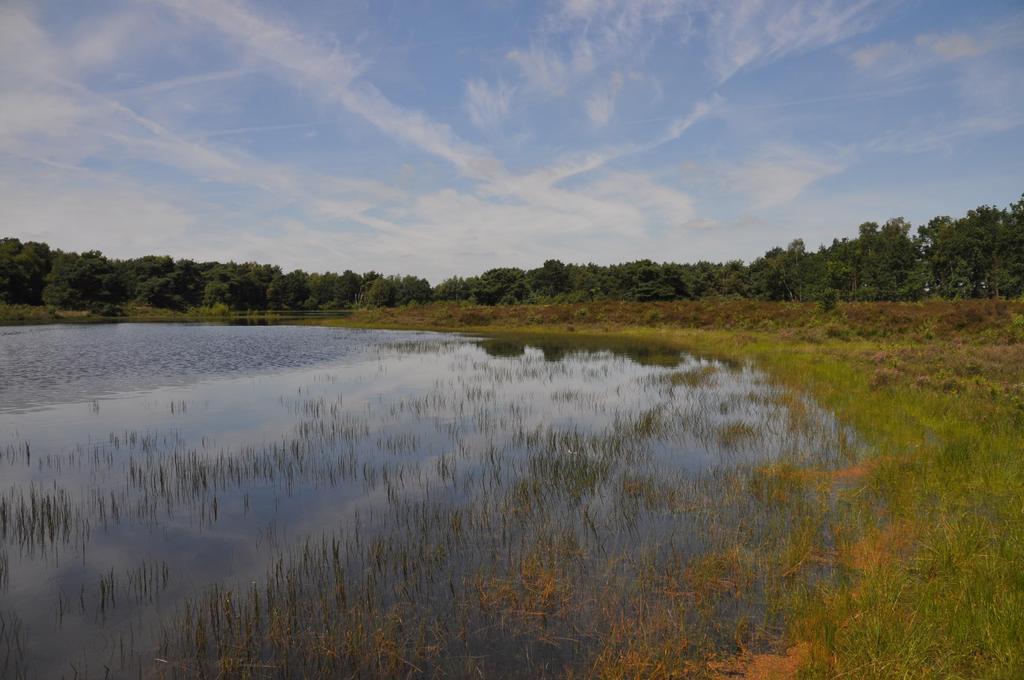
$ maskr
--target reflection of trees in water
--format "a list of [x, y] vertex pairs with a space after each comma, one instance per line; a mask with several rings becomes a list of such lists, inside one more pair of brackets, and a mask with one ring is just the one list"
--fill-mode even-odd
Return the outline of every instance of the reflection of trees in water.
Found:
[[480, 347], [490, 356], [511, 358], [523, 355], [528, 347], [541, 351], [545, 361], [556, 362], [574, 355], [609, 353], [619, 357], [625, 357], [642, 366], [653, 366], [676, 367], [681, 363], [683, 357], [678, 349], [646, 343], [634, 343], [627, 340], [580, 336], [568, 338], [534, 335], [519, 335], [484, 338], [480, 343]]

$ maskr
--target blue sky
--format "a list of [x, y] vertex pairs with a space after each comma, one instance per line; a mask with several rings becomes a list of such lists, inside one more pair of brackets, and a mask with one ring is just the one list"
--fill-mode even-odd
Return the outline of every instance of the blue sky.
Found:
[[938, 214], [959, 214], [979, 204], [1007, 205], [1024, 193], [1024, 7], [1018, 2], [689, 0], [395, 1], [301, 0], [77, 0], [18, 2], [0, 4], [0, 233], [75, 250], [98, 249], [118, 258], [160, 252], [203, 260], [252, 260], [315, 271], [354, 269], [425, 275], [433, 281], [498, 266], [532, 267], [551, 257], [573, 262], [747, 260], [798, 237], [812, 247], [855, 232], [859, 222], [903, 216], [917, 225]]

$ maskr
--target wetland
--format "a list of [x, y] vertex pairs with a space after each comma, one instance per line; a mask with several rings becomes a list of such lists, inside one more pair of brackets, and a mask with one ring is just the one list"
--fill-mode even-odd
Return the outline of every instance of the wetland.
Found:
[[738, 653], [775, 651], [785, 631], [784, 611], [800, 594], [841, 575], [832, 560], [838, 498], [833, 484], [807, 482], [855, 464], [865, 453], [858, 437], [806, 394], [777, 382], [751, 362], [708, 358], [646, 340], [563, 334], [482, 336], [283, 325], [149, 324], [62, 325], [0, 328], [0, 645], [0, 676], [21, 678], [186, 677], [559, 677], [648, 674], [671, 668], [713, 675], [716, 661]]

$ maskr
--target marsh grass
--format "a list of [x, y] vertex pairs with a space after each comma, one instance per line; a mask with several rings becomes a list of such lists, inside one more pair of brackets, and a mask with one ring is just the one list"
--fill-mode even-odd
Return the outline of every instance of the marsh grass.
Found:
[[704, 387], [710, 385], [718, 369], [716, 365], [709, 363], [683, 371], [678, 371], [671, 373], [666, 376], [667, 380], [674, 386], [683, 386], [691, 388]]
[[[746, 490], [768, 506], [805, 504], [783, 561], [797, 565], [820, 563], [829, 577], [805, 586], [784, 588], [775, 599], [789, 624], [778, 634], [789, 642], [799, 641], [801, 674], [811, 677], [1018, 677], [1024, 673], [1024, 587], [1018, 566], [1024, 562], [1024, 464], [1016, 453], [1024, 449], [1024, 364], [1019, 303], [1000, 302], [969, 304], [931, 302], [917, 305], [842, 305], [827, 320], [804, 307], [713, 303], [669, 303], [657, 313], [656, 328], [637, 328], [637, 310], [627, 305], [590, 305], [586, 316], [571, 315], [577, 332], [602, 332], [690, 349], [733, 362], [753, 358], [787, 390], [751, 391], [747, 399], [725, 398], [718, 405], [723, 417], [735, 413], [745, 402], [783, 406], [786, 429], [800, 429], [806, 394], [837, 414], [844, 426], [837, 434], [844, 466], [834, 471], [772, 463], [756, 471]], [[607, 638], [595, 676], [664, 677], [680, 667], [668, 660], [689, 637], [683, 634], [666, 648], [651, 639], [649, 626], [628, 619]], [[567, 309], [554, 305], [542, 309], [509, 307], [461, 319], [459, 310], [437, 308], [379, 316], [374, 322], [409, 327], [534, 326], [532, 333], [559, 326]], [[811, 521], [808, 497], [834, 496], [831, 520]], [[649, 482], [626, 482], [626, 498], [649, 498]], [[688, 675], [707, 674], [709, 667], [689, 667]], [[814, 550], [817, 526], [827, 538]], [[873, 452], [865, 463], [857, 460], [865, 446]]]
[[[415, 389], [357, 399], [345, 393], [348, 381], [330, 373], [275, 401], [292, 419], [278, 438], [227, 447], [210, 437], [190, 438], [176, 431], [124, 430], [65, 451], [32, 452], [27, 441], [8, 445], [2, 464], [40, 480], [10, 484], [0, 497], [0, 536], [20, 564], [57, 565], [70, 559], [91, 565], [95, 538], [174, 523], [200, 535], [226, 526], [258, 525], [291, 498], [346, 498], [329, 522], [293, 535], [270, 526], [256, 535], [265, 558], [246, 578], [221, 577], [195, 584], [173, 561], [140, 555], [122, 567], [90, 567], [93, 580], [55, 596], [53, 611], [59, 628], [83, 621], [112, 626], [129, 614], [163, 611], [156, 636], [115, 627], [116, 644], [87, 667], [149, 677], [374, 677], [504, 675], [525, 677], [662, 676], [710, 674], [714, 662], [743, 652], [773, 650], [785, 633], [791, 602], [833, 580], [841, 491], [823, 471], [840, 469], [862, 454], [861, 442], [810, 398], [741, 359], [697, 360], [648, 341], [574, 346], [572, 340], [519, 344], [511, 338], [489, 356], [486, 343], [423, 341], [382, 346], [361, 380], [441, 364]], [[169, 407], [182, 422], [206, 410], [177, 398]], [[17, 664], [34, 657], [19, 646]]]
[[[169, 629], [161, 653], [192, 673], [242, 673], [280, 675], [351, 673], [370, 676], [503, 673], [528, 677], [598, 672], [605, 662], [624, 669], [631, 651], [611, 662], [609, 655], [626, 622], [647, 634], [647, 652], [663, 655], [655, 668], [673, 673], [692, 672], [701, 662], [738, 648], [762, 648], [773, 640], [781, 625], [771, 601], [779, 579], [801, 582], [814, 570], [809, 560], [790, 557], [794, 519], [772, 518], [788, 509], [778, 501], [768, 509], [744, 491], [751, 467], [726, 464], [705, 475], [682, 474], [666, 480], [647, 450], [652, 444], [705, 428], [688, 419], [673, 419], [667, 405], [616, 413], [608, 429], [595, 433], [548, 427], [531, 430], [516, 421], [502, 422], [471, 410], [478, 429], [518, 428], [511, 439], [524, 447], [521, 453], [490, 451], [481, 474], [459, 465], [480, 455], [470, 448], [437, 458], [437, 478], [452, 489], [481, 488], [466, 504], [436, 503], [389, 494], [391, 510], [371, 540], [358, 533], [286, 554], [268, 573], [266, 592], [253, 591], [246, 602], [217, 588], [199, 600], [180, 627]], [[491, 372], [513, 382], [521, 375], [544, 375], [528, 362], [513, 371]], [[468, 390], [468, 402], [497, 400], [497, 390]], [[826, 465], [836, 446], [824, 440], [815, 462]], [[800, 549], [818, 542], [814, 532], [802, 533]]]
[[0, 610], [0, 674], [4, 677], [21, 678], [26, 676], [26, 668], [24, 660], [25, 654], [25, 647], [23, 629], [20, 619], [16, 614], [5, 613]]

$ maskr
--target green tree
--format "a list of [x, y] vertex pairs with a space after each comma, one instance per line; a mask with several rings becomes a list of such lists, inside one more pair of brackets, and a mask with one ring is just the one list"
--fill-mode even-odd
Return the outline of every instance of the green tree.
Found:
[[749, 274], [748, 269], [741, 260], [732, 260], [722, 265], [719, 274], [718, 294], [731, 297], [746, 297], [750, 294]]
[[266, 292], [267, 306], [272, 309], [297, 310], [305, 308], [307, 300], [310, 296], [309, 275], [299, 269], [285, 274], [276, 276], [271, 280]]
[[909, 235], [911, 225], [902, 218], [893, 218], [880, 227], [877, 223], [869, 222], [860, 225], [857, 242], [858, 286], [853, 293], [856, 298], [866, 300], [890, 300], [913, 299], [920, 296], [923, 291], [916, 291], [911, 284], [918, 259], [918, 248]]
[[803, 287], [801, 267], [808, 257], [802, 239], [795, 239], [786, 249], [774, 248], [750, 265], [752, 287], [758, 297], [771, 300], [800, 300]]
[[469, 299], [471, 292], [466, 280], [461, 277], [455, 276], [444, 280], [437, 285], [433, 290], [433, 299], [441, 301], [461, 301]]
[[199, 268], [194, 262], [187, 260], [176, 261], [166, 256], [148, 256], [121, 262], [119, 268], [127, 297], [140, 303], [160, 308], [181, 310], [200, 303], [202, 296], [202, 274]]
[[565, 265], [560, 260], [550, 259], [545, 261], [541, 267], [529, 271], [526, 276], [529, 288], [535, 295], [544, 298], [552, 298], [570, 292], [569, 274]]
[[379, 277], [372, 280], [363, 297], [363, 302], [370, 307], [393, 307], [396, 303], [398, 292], [397, 286], [393, 280], [389, 278]]
[[47, 284], [43, 292], [43, 299], [46, 304], [63, 309], [76, 310], [86, 310], [103, 314], [115, 314], [119, 312], [118, 306], [125, 301], [125, 291], [115, 265], [98, 251], [90, 251], [79, 254], [58, 252], [54, 259], [52, 268], [47, 277]]
[[413, 303], [420, 304], [430, 302], [432, 298], [433, 292], [429, 283], [426, 279], [413, 276], [405, 276], [394, 281], [396, 288], [396, 305], [405, 305]]
[[25, 242], [12, 238], [0, 239], [0, 303], [35, 305], [42, 304], [42, 293], [46, 283], [46, 278], [52, 265], [53, 254], [47, 244], [34, 242]]
[[1024, 296], [1024, 195], [1020, 200], [1012, 205], [1004, 213], [1002, 222], [996, 238], [996, 260], [993, 268], [992, 279], [996, 296], [1017, 297]]
[[496, 268], [487, 271], [471, 281], [471, 295], [478, 303], [486, 305], [507, 304], [512, 304], [523, 301], [529, 292], [524, 271], [517, 268]]

